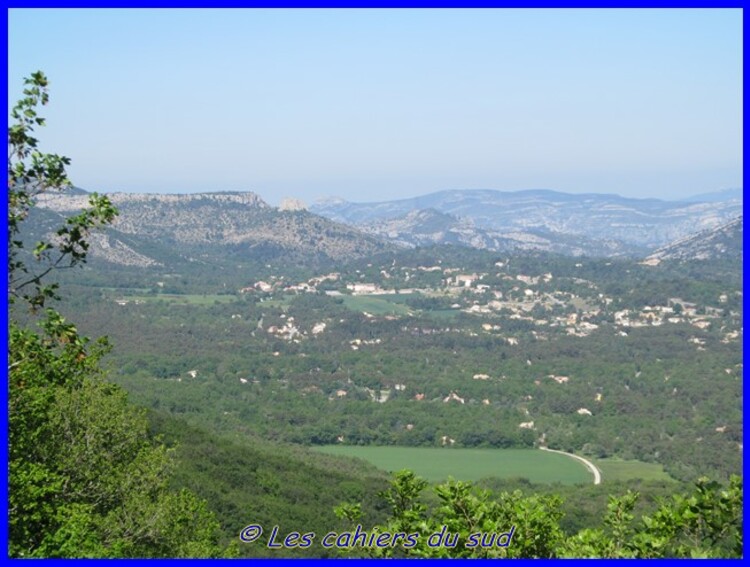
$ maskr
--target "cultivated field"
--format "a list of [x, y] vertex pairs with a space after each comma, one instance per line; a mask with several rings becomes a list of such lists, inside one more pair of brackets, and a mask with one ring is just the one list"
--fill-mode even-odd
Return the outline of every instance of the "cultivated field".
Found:
[[239, 301], [238, 296], [230, 294], [181, 294], [159, 293], [157, 294], [144, 294], [122, 295], [116, 296], [115, 299], [119, 301], [136, 302], [142, 303], [151, 302], [164, 302], [173, 304], [188, 305], [212, 305], [216, 303], [229, 303]]
[[669, 481], [674, 480], [664, 470], [662, 465], [653, 463], [646, 463], [635, 460], [607, 459], [590, 459], [597, 467], [601, 471], [603, 484], [609, 481], [634, 479], [651, 480], [660, 480]]
[[457, 448], [356, 446], [335, 445], [314, 448], [320, 451], [338, 455], [344, 455], [363, 459], [382, 469], [393, 472], [403, 469], [409, 469], [431, 481], [444, 481], [450, 476], [458, 480], [476, 480], [487, 477], [512, 478], [522, 477], [537, 483], [587, 484], [592, 482], [593, 478], [582, 463], [563, 455], [531, 449], [479, 449]]
[[373, 315], [383, 315], [388, 314], [405, 315], [410, 312], [408, 306], [394, 301], [390, 301], [385, 298], [390, 296], [382, 296], [367, 295], [355, 296], [343, 295], [342, 298], [346, 307], [355, 311], [367, 312]]

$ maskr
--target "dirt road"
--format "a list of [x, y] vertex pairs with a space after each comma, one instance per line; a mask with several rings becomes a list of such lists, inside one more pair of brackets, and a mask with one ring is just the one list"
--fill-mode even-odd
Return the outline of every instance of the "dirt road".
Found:
[[549, 449], [545, 447], [540, 447], [541, 450], [562, 454], [578, 460], [584, 464], [587, 468], [593, 474], [594, 478], [594, 484], [597, 485], [601, 484], [601, 474], [599, 470], [593, 463], [586, 459], [577, 455], [557, 450]]

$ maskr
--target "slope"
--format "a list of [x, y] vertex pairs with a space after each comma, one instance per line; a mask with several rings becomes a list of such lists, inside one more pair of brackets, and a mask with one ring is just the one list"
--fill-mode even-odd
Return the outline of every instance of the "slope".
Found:
[[742, 199], [729, 194], [730, 199], [713, 202], [672, 202], [655, 199], [634, 199], [608, 194], [570, 194], [547, 190], [533, 190], [510, 192], [487, 190], [447, 190], [414, 198], [373, 203], [350, 203], [340, 199], [321, 202], [313, 205], [310, 210], [331, 219], [355, 225], [380, 220], [397, 218], [413, 211], [432, 208], [439, 212], [470, 220], [478, 228], [505, 232], [542, 230], [554, 234], [574, 235], [595, 240], [613, 240], [636, 246], [655, 248], [700, 229], [714, 228], [739, 214], [742, 209]]

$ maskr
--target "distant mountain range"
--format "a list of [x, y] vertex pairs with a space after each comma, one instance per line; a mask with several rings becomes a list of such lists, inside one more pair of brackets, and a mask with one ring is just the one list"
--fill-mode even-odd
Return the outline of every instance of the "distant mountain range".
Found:
[[[414, 198], [372, 203], [354, 203], [338, 199], [325, 200], [312, 205], [310, 211], [336, 221], [357, 226], [373, 234], [414, 244], [419, 243], [422, 224], [415, 211], [429, 210], [453, 217], [453, 221], [444, 220], [443, 229], [433, 232], [433, 243], [443, 240], [437, 233], [444, 231], [446, 242], [456, 238], [456, 231], [461, 232], [464, 241], [496, 239], [501, 249], [509, 240], [547, 239], [551, 246], [562, 252], [613, 255], [638, 255], [701, 230], [715, 228], [742, 213], [742, 194], [736, 190], [714, 194], [711, 199], [672, 202], [656, 199], [635, 199], [605, 194], [570, 194], [547, 190], [505, 192], [490, 190], [448, 190]], [[571, 238], [579, 239], [578, 245], [569, 245], [564, 241]]]
[[[114, 193], [109, 196], [121, 213], [112, 227], [92, 236], [91, 257], [119, 265], [140, 267], [177, 265], [183, 262], [211, 265], [234, 265], [249, 260], [305, 264], [346, 261], [397, 248], [446, 244], [501, 251], [541, 250], [570, 255], [644, 257], [658, 249], [663, 258], [688, 256], [663, 247], [701, 232], [715, 230], [740, 217], [739, 252], [741, 256], [742, 195], [735, 190], [719, 193], [700, 201], [671, 202], [654, 199], [630, 199], [612, 195], [588, 194], [576, 195], [544, 190], [505, 192], [485, 190], [444, 191], [410, 199], [373, 203], [353, 203], [338, 199], [319, 202], [306, 211], [300, 201], [285, 201], [284, 207], [274, 208], [252, 192], [220, 192], [179, 195]], [[77, 189], [66, 193], [40, 196], [32, 231], [41, 236], [59, 226], [63, 218], [87, 206], [87, 192]], [[718, 246], [706, 245], [696, 257], [720, 251]]]
[[718, 202], [736, 199], [741, 201], [743, 198], [743, 189], [739, 188], [731, 188], [723, 190], [695, 195], [692, 196], [685, 199], [680, 199], [684, 202]]
[[505, 251], [540, 250], [569, 255], [609, 256], [640, 255], [647, 254], [650, 248], [633, 245], [629, 245], [613, 239], [594, 239], [574, 234], [554, 233], [543, 227], [524, 230], [500, 230], [479, 228], [471, 218], [461, 218], [429, 208], [413, 211], [395, 218], [366, 221], [358, 226], [365, 232], [383, 238], [402, 246], [458, 245], [481, 249]]

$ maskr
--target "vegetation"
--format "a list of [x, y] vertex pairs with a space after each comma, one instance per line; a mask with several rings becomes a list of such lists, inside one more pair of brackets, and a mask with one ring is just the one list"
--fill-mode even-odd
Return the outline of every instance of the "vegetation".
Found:
[[[316, 445], [336, 444], [342, 435], [347, 445], [417, 446], [438, 447], [446, 435], [462, 448], [533, 448], [544, 433], [547, 446], [597, 459], [614, 457], [663, 466], [670, 476], [691, 482], [703, 474], [721, 481], [740, 471], [742, 419], [740, 397], [741, 356], [738, 339], [727, 341], [735, 319], [719, 317], [707, 330], [686, 323], [626, 328], [625, 337], [613, 324], [602, 321], [598, 330], [585, 337], [570, 336], [564, 327], [544, 327], [503, 315], [472, 316], [460, 310], [449, 322], [426, 311], [409, 316], [367, 316], [347, 308], [339, 297], [313, 294], [282, 295], [270, 300], [251, 294], [227, 296], [231, 302], [181, 305], [173, 301], [115, 304], [124, 295], [103, 290], [96, 298], [88, 288], [71, 294], [63, 309], [91, 335], [109, 333], [115, 345], [110, 357], [112, 379], [126, 387], [138, 403], [177, 414], [220, 431], [252, 432], [270, 440]], [[608, 286], [608, 275], [589, 281]], [[534, 421], [533, 429], [520, 429], [519, 424]], [[326, 325], [322, 333], [311, 333], [320, 322]], [[567, 383], [558, 383], [549, 376], [568, 377]], [[501, 330], [484, 330], [483, 324], [498, 325]], [[463, 401], [445, 400], [454, 391]], [[386, 391], [387, 402], [372, 403]], [[578, 415], [579, 408], [587, 408], [593, 415]], [[508, 336], [518, 339], [519, 345], [508, 344]], [[580, 284], [577, 293], [583, 294], [587, 286]]]
[[[299, 447], [275, 444], [248, 436], [217, 435], [163, 412], [149, 414], [152, 434], [159, 436], [167, 446], [174, 447], [175, 470], [170, 483], [176, 489], [189, 489], [204, 499], [221, 524], [222, 544], [229, 545], [236, 541], [240, 529], [251, 522], [270, 527], [277, 525], [323, 533], [332, 529], [344, 529], [347, 525], [335, 516], [334, 507], [342, 500], [358, 500], [369, 509], [363, 520], [371, 525], [385, 520], [384, 504], [378, 500], [378, 493], [387, 487], [387, 475], [356, 460], [310, 453]], [[305, 550], [271, 550], [264, 546], [240, 546], [239, 553], [246, 557], [325, 557], [325, 550], [318, 547]]]
[[[158, 260], [152, 266], [118, 266], [89, 256], [90, 230], [110, 224], [116, 213], [108, 199], [92, 194], [89, 209], [66, 219], [33, 206], [40, 195], [65, 190], [67, 158], [38, 152], [33, 130], [44, 123], [35, 108], [47, 102], [47, 78], [37, 72], [11, 115], [16, 122], [9, 128], [9, 285], [10, 555], [14, 557], [333, 557], [343, 553], [338, 547], [241, 544], [237, 535], [250, 524], [321, 534], [351, 530], [358, 524], [379, 532], [404, 533], [401, 544], [383, 547], [353, 546], [343, 555], [443, 557], [737, 557], [741, 552], [741, 471], [742, 272], [736, 261], [665, 262], [655, 267], [624, 259], [567, 258], [548, 254], [511, 255], [446, 246], [375, 254], [345, 264], [323, 254], [286, 255], [284, 243], [228, 246], [218, 258], [210, 242], [182, 242], [182, 258], [163, 245], [120, 232], [112, 233]], [[320, 232], [333, 229], [307, 213], [280, 213], [252, 205], [246, 214], [267, 228], [277, 221], [302, 228], [306, 246], [314, 249]], [[328, 451], [390, 458], [384, 469], [413, 468], [433, 481], [461, 477], [433, 487], [410, 471], [399, 473], [389, 489], [385, 474], [364, 461], [309, 450], [332, 445]], [[587, 485], [589, 474], [573, 460], [536, 450], [540, 446], [583, 454], [602, 466], [604, 485]], [[429, 545], [429, 537], [443, 528], [458, 537], [456, 546]], [[437, 457], [460, 457], [462, 466], [437, 471]], [[512, 472], [492, 458], [510, 456], [523, 467]], [[351, 247], [347, 231], [326, 234], [327, 239]], [[210, 202], [197, 196], [188, 206], [197, 216]], [[67, 292], [54, 310], [60, 284]], [[531, 465], [545, 475], [526, 474]], [[90, 341], [83, 335], [112, 338]]]
[[674, 481], [664, 470], [663, 466], [655, 463], [645, 463], [635, 460], [613, 459], [594, 459], [593, 462], [600, 470], [604, 479], [608, 481], [638, 478], [644, 480], [669, 481]]
[[33, 261], [26, 256], [18, 233], [38, 194], [65, 189], [68, 183], [64, 172], [69, 159], [39, 152], [33, 128], [45, 124], [35, 108], [48, 102], [47, 78], [39, 71], [25, 80], [24, 98], [16, 104], [11, 115], [15, 122], [9, 129], [10, 158], [8, 163], [9, 299], [16, 311], [26, 306], [36, 318], [39, 331], [23, 326], [17, 319], [10, 320], [9, 393], [9, 555], [13, 557], [210, 557], [232, 552], [217, 546], [219, 525], [204, 503], [187, 490], [177, 492], [166, 489], [172, 464], [169, 451], [149, 440], [144, 412], [128, 404], [124, 390], [102, 380], [98, 361], [108, 348], [105, 340], [92, 344], [47, 303], [57, 297], [57, 288], [43, 279], [55, 269], [75, 266], [86, 260], [88, 230], [111, 221], [116, 213], [106, 197], [91, 196], [91, 209], [68, 219], [51, 240], [38, 242], [32, 251]]
[[[661, 502], [653, 513], [636, 521], [632, 512], [639, 498], [639, 493], [629, 492], [621, 497], [610, 497], [601, 527], [582, 530], [572, 536], [567, 536], [559, 524], [563, 516], [561, 498], [554, 495], [525, 495], [520, 491], [493, 494], [461, 481], [449, 481], [434, 488], [438, 503], [429, 509], [420, 496], [428, 484], [409, 470], [397, 473], [390, 489], [381, 494], [391, 507], [391, 516], [385, 524], [373, 527], [371, 531], [380, 534], [389, 534], [388, 543], [381, 546], [342, 546], [354, 554], [376, 557], [483, 558], [702, 558], [739, 557], [742, 552], [742, 489], [740, 477], [733, 477], [727, 487], [701, 478], [691, 494], [679, 494]], [[353, 522], [359, 521], [361, 505], [349, 503], [338, 507], [338, 513]]]
[[366, 312], [376, 315], [393, 314], [405, 315], [409, 313], [408, 307], [386, 299], [373, 296], [344, 296], [343, 301], [345, 306], [355, 311]]
[[531, 482], [542, 483], [582, 484], [591, 482], [591, 475], [582, 464], [566, 456], [532, 449], [466, 449], [452, 448], [352, 446], [335, 445], [321, 447], [317, 449], [330, 454], [351, 456], [363, 459], [386, 471], [411, 470], [432, 482], [440, 482], [452, 477], [459, 480], [472, 481], [487, 477], [510, 478], [528, 478]]

